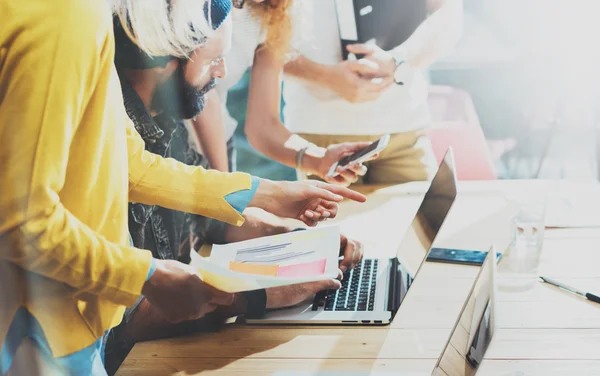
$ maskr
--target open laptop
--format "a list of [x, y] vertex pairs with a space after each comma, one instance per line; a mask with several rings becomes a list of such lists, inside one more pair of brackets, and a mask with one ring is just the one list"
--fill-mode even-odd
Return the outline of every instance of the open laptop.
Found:
[[495, 253], [492, 246], [475, 280], [450, 334], [446, 344], [433, 369], [424, 372], [414, 371], [408, 372], [398, 371], [392, 372], [382, 371], [283, 371], [277, 372], [272, 376], [406, 376], [475, 376], [493, 337], [495, 326], [495, 299], [496, 261], [493, 256]]
[[496, 261], [494, 257], [495, 253], [493, 247], [489, 251], [458, 318], [446, 345], [439, 358], [431, 376], [474, 376], [478, 369], [491, 342], [495, 327], [495, 287]]
[[457, 194], [456, 177], [452, 149], [449, 148], [412, 222], [404, 236], [395, 258], [389, 259], [363, 259], [362, 263], [344, 275], [341, 289], [321, 292], [311, 300], [294, 307], [271, 311], [260, 319], [246, 319], [247, 324], [276, 325], [288, 324], [363, 325], [385, 325], [391, 322], [413, 282], [455, 200]]

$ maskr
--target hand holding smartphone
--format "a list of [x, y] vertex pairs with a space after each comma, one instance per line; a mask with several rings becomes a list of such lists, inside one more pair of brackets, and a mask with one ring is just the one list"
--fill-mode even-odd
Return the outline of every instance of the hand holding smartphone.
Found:
[[338, 175], [337, 168], [340, 167], [345, 167], [352, 163], [356, 163], [360, 164], [364, 162], [369, 160], [370, 158], [384, 150], [387, 146], [390, 139], [390, 135], [386, 134], [378, 140], [374, 142], [368, 146], [348, 156], [343, 158], [337, 162], [332, 165], [326, 177], [334, 177]]

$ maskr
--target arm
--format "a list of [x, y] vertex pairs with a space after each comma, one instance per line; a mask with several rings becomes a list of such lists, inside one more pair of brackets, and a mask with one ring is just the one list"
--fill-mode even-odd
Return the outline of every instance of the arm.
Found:
[[286, 233], [293, 230], [291, 223], [263, 210], [255, 208], [248, 208], [244, 213], [245, 223], [240, 227], [228, 226], [224, 231], [224, 242], [229, 243], [243, 241], [256, 238]]
[[[310, 145], [307, 141], [287, 130], [280, 120], [281, 82], [281, 74], [284, 63], [266, 48], [259, 48], [256, 52], [250, 79], [247, 115], [245, 129], [250, 144], [266, 156], [288, 166], [295, 168], [297, 151]], [[303, 159], [303, 165], [305, 172], [312, 173], [316, 171], [314, 167], [318, 158], [326, 153], [324, 149], [312, 146]]]
[[[143, 140], [135, 130], [132, 123], [128, 120], [127, 131], [129, 161], [130, 201], [151, 205], [157, 205], [176, 210], [210, 217], [239, 226], [244, 222], [241, 213], [245, 207], [234, 208], [227, 199], [232, 193], [245, 192], [251, 193], [249, 199], [260, 198], [272, 192], [269, 182], [259, 180], [244, 173], [226, 173], [183, 164], [173, 159], [166, 159], [145, 150]], [[258, 197], [254, 197], [259, 184], [261, 188]]]
[[[264, 295], [259, 291], [233, 294], [228, 306], [216, 306], [216, 311], [198, 320], [189, 320], [179, 323], [174, 323], [164, 317], [161, 311], [157, 309], [147, 300], [143, 299], [133, 313], [131, 320], [123, 322], [123, 336], [126, 341], [142, 341], [177, 336], [208, 329], [213, 331], [228, 318], [246, 314], [250, 302], [256, 313], [263, 307], [267, 309], [273, 309], [293, 306], [304, 301], [318, 292], [328, 289], [336, 289], [342, 286], [335, 279], [315, 282], [272, 288], [264, 290]], [[352, 269], [361, 262], [364, 250], [362, 244], [354, 240], [349, 239], [341, 234], [340, 243], [340, 256], [344, 256], [340, 266], [342, 273]], [[261, 298], [266, 296], [266, 301]]]
[[179, 323], [174, 323], [165, 317], [160, 310], [155, 307], [146, 299], [142, 300], [132, 316], [130, 321], [123, 325], [123, 340], [135, 342], [153, 340], [164, 338], [179, 336], [208, 329], [213, 331], [225, 322], [227, 318], [245, 314], [247, 303], [243, 294], [234, 294], [232, 305], [225, 307], [219, 307], [217, 311], [210, 313], [199, 319], [186, 321]]
[[211, 167], [217, 170], [225, 172], [229, 172], [229, 167], [227, 149], [227, 141], [225, 137], [222, 113], [222, 103], [216, 90], [211, 90], [207, 95], [207, 100], [204, 110], [192, 122], [198, 144], [201, 145], [202, 153], [207, 159]]
[[175, 210], [201, 215], [239, 226], [244, 222], [242, 214], [246, 206], [255, 207], [285, 218], [299, 219], [307, 224], [312, 225], [327, 218], [333, 218], [337, 213], [337, 203], [346, 198], [362, 202], [367, 201], [365, 196], [351, 190], [314, 181], [309, 183], [299, 182], [277, 182], [266, 179], [260, 179], [244, 173], [226, 173], [187, 165], [170, 158], [166, 159], [146, 151], [144, 147], [144, 142], [135, 129], [130, 120], [126, 125], [129, 159], [129, 197], [130, 201], [151, 205], [156, 205]]
[[[216, 311], [200, 319], [174, 324], [163, 317], [161, 312], [144, 299], [134, 313], [131, 320], [124, 325], [124, 339], [131, 341], [142, 341], [177, 336], [208, 329], [212, 331], [230, 317], [246, 314], [248, 305], [248, 299], [254, 299], [253, 306], [265, 303], [256, 300], [255, 294], [237, 293], [233, 295], [232, 305], [227, 306], [219, 306]], [[335, 280], [327, 280], [309, 283], [266, 289], [266, 310], [293, 306], [304, 301], [320, 291], [331, 289], [337, 289], [342, 286]], [[361, 262], [363, 255], [363, 246], [359, 242], [349, 239], [342, 235], [340, 239], [340, 255], [344, 256], [340, 267], [344, 273]]]
[[352, 103], [356, 103], [372, 101], [376, 100], [380, 95], [390, 84], [374, 80], [370, 77], [376, 76], [379, 68], [377, 64], [367, 59], [342, 61], [334, 65], [321, 64], [311, 60], [299, 54], [298, 57], [288, 62], [285, 66], [285, 73], [289, 75], [312, 83], [333, 91], [342, 98]]
[[332, 66], [315, 62], [298, 53], [294, 58], [287, 62], [284, 67], [284, 73], [291, 76], [322, 85], [328, 88], [332, 88]]
[[421, 24], [408, 40], [391, 52], [399, 60], [405, 60], [409, 66], [416, 68], [425, 68], [429, 66], [455, 46], [462, 34], [463, 12], [463, 0], [428, 0], [429, 9], [432, 14]]
[[[17, 265], [23, 269], [69, 285], [79, 292], [99, 295], [115, 303], [126, 305], [133, 304], [140, 294], [150, 268], [151, 256], [148, 252], [114, 244], [95, 232], [66, 209], [60, 199], [60, 193], [64, 186], [71, 143], [74, 135], [78, 130], [89, 99], [94, 95], [102, 95], [112, 74], [112, 58], [113, 42], [110, 33], [112, 27], [110, 15], [104, 4], [99, 3], [95, 12], [82, 3], [71, 1], [60, 7], [61, 21], [37, 23], [22, 31], [23, 36], [9, 46], [9, 52], [0, 66], [0, 73], [3, 78], [0, 82], [0, 132], [3, 136], [4, 145], [0, 150], [0, 241], [0, 259]], [[35, 39], [33, 35], [45, 35]]]
[[331, 165], [345, 156], [365, 147], [369, 143], [348, 143], [331, 146], [327, 149], [318, 147], [309, 143], [297, 135], [291, 133], [283, 124], [280, 119], [281, 81], [281, 74], [284, 63], [267, 48], [259, 48], [256, 53], [251, 74], [246, 125], [246, 134], [251, 145], [268, 157], [288, 166], [296, 168], [296, 158], [298, 151], [306, 147], [308, 148], [302, 160], [302, 171], [323, 178], [330, 183], [347, 184], [356, 181], [359, 175], [364, 175], [365, 169], [361, 166], [352, 166], [348, 169], [339, 170], [340, 175], [335, 178], [326, 178], [327, 173]]
[[[165, 318], [147, 299], [142, 300], [129, 322], [124, 325], [123, 334], [125, 340], [135, 342], [153, 340], [184, 335], [194, 332], [205, 330], [213, 331], [227, 319], [233, 317], [243, 315], [247, 313], [252, 294], [242, 293], [235, 293], [231, 304], [226, 306], [217, 306], [216, 310], [199, 319], [174, 323]], [[271, 309], [291, 307], [304, 301], [320, 291], [341, 288], [341, 283], [336, 280], [325, 280], [314, 282], [266, 289], [266, 302], [262, 302], [264, 308]], [[252, 303], [257, 305], [256, 300]]]

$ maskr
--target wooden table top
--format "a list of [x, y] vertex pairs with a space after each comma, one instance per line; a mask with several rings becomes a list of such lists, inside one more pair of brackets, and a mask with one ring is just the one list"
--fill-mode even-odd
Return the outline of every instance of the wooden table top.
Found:
[[[136, 344], [117, 375], [294, 375], [290, 371], [306, 371], [301, 375], [340, 375], [346, 372], [369, 371], [375, 374], [429, 375], [444, 346], [478, 271], [478, 267], [425, 263], [392, 324], [384, 327], [254, 327], [237, 324], [227, 325], [221, 332], [196, 334], [187, 337]], [[539, 282], [536, 275], [549, 276], [587, 291], [600, 292], [600, 228], [546, 229], [538, 270], [531, 273], [514, 273], [509, 251], [498, 265], [497, 330], [478, 375], [510, 376], [533, 375], [600, 375], [600, 305]], [[510, 250], [512, 207], [505, 197], [509, 193], [547, 189], [559, 183], [532, 181], [468, 182], [459, 184], [459, 196], [436, 241], [435, 246], [487, 250], [492, 243], [498, 251]], [[343, 232], [364, 242], [367, 256], [393, 256], [405, 230], [414, 214], [427, 187], [417, 182], [403, 186], [374, 190], [366, 204], [343, 203], [339, 218], [331, 222], [340, 224]], [[573, 194], [589, 194], [600, 190], [600, 184], [573, 184]]]

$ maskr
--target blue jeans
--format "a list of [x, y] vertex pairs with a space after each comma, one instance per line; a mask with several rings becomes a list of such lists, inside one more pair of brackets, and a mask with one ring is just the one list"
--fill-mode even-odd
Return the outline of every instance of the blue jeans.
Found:
[[104, 338], [100, 338], [92, 345], [75, 353], [59, 358], [54, 358], [42, 329], [38, 321], [33, 317], [29, 311], [22, 307], [17, 312], [10, 326], [4, 343], [0, 352], [0, 375], [7, 374], [17, 350], [25, 338], [31, 339], [37, 347], [45, 362], [53, 368], [59, 370], [60, 374], [67, 376], [77, 376], [82, 375], [103, 376], [107, 375], [103, 362], [104, 354]]

